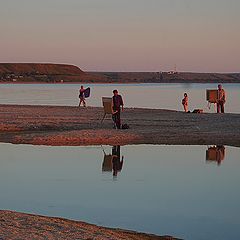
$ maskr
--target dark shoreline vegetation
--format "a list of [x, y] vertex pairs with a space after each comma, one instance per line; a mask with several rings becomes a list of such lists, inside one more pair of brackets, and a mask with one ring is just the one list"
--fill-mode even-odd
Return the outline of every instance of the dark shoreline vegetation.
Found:
[[105, 72], [83, 71], [79, 68], [73, 65], [61, 64], [51, 64], [29, 63], [0, 63], [0, 83], [76, 83], [80, 82], [91, 83], [240, 83], [240, 73], [205, 73], [183, 72], [176, 72], [172, 71], [168, 72], [163, 71], [149, 72]]

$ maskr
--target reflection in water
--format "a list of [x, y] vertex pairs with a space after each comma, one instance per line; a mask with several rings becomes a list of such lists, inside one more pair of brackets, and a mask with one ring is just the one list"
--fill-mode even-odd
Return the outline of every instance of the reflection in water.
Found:
[[219, 166], [224, 159], [225, 157], [225, 147], [221, 145], [216, 145], [218, 146], [212, 146], [208, 147], [208, 150], [206, 150], [206, 161], [211, 162], [217, 162], [217, 163]]
[[[0, 144], [0, 205], [1, 209], [6, 209], [43, 215], [61, 217], [84, 221], [104, 226], [116, 228], [122, 228], [161, 235], [172, 235], [182, 239], [192, 239], [196, 240], [211, 239], [223, 240], [230, 239], [240, 239], [240, 220], [239, 216], [240, 208], [239, 174], [240, 164], [239, 158], [240, 154], [240, 148], [225, 146], [225, 160], [218, 168], [216, 153], [213, 164], [206, 164], [206, 152], [208, 146], [133, 145], [117, 147], [103, 146], [107, 153], [103, 154], [99, 146], [87, 146], [65, 147]], [[116, 163], [117, 177], [113, 176], [113, 155], [117, 156], [119, 166]], [[220, 156], [224, 156], [224, 147], [220, 147]], [[121, 165], [122, 155], [124, 155], [124, 166]], [[216, 152], [217, 147], [211, 147], [211, 151]]]
[[113, 165], [113, 176], [117, 176], [117, 173], [121, 171], [122, 170], [123, 162], [123, 157], [124, 159], [123, 155], [121, 160], [120, 161], [121, 156], [120, 158], [120, 147], [119, 145], [117, 146], [113, 146], [112, 150], [113, 160], [112, 159]]
[[[102, 172], [112, 172], [115, 177], [117, 176], [118, 172], [121, 172], [123, 166], [123, 162], [124, 156], [121, 157], [121, 152], [120, 148], [122, 148], [118, 145], [112, 147], [112, 152], [111, 154], [107, 154], [104, 149], [103, 147], [102, 149], [104, 154], [104, 158], [102, 164]], [[221, 163], [225, 158], [225, 146], [221, 145], [218, 145], [214, 146], [210, 146], [206, 151], [206, 162], [214, 162], [218, 164], [219, 165], [221, 165]]]
[[119, 145], [112, 147], [112, 154], [106, 154], [103, 148], [104, 155], [104, 159], [102, 165], [102, 171], [105, 172], [112, 172], [113, 170], [113, 176], [117, 176], [118, 172], [119, 172], [122, 170], [123, 164], [123, 159], [124, 157], [121, 158], [120, 147]]

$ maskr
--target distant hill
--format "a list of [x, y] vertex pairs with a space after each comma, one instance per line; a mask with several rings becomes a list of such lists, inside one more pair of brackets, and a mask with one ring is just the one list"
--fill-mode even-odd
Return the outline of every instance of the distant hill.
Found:
[[0, 74], [2, 73], [6, 73], [27, 74], [39, 74], [66, 75], [79, 75], [83, 74], [83, 71], [79, 68], [75, 66], [71, 65], [63, 64], [50, 64], [30, 63], [0, 63]]
[[205, 73], [183, 72], [94, 72], [90, 72], [91, 76], [95, 74], [104, 78], [107, 82], [120, 83], [240, 83], [240, 73]]
[[39, 82], [37, 83], [45, 82], [49, 83], [66, 82], [75, 82], [98, 83], [240, 83], [240, 73], [205, 73], [183, 72], [84, 72], [78, 67], [73, 65], [63, 64], [27, 63], [0, 63], [0, 82]]
[[96, 75], [92, 76], [92, 75], [83, 71], [79, 67], [72, 65], [65, 64], [31, 63], [0, 63], [0, 81], [3, 82], [50, 82], [48, 83], [57, 82], [82, 82], [103, 81], [101, 76]]

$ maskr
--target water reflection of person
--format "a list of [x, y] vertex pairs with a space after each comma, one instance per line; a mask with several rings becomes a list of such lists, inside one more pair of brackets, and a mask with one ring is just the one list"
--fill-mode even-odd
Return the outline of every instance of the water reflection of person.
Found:
[[106, 154], [103, 148], [104, 155], [104, 159], [102, 165], [102, 171], [105, 172], [112, 172], [113, 170], [113, 176], [117, 176], [118, 172], [120, 172], [122, 170], [123, 164], [123, 159], [124, 157], [121, 158], [120, 154], [120, 146], [113, 146], [112, 149], [112, 154]]
[[123, 155], [121, 159], [120, 153], [121, 155], [120, 150], [120, 145], [117, 146], [113, 146], [112, 149], [112, 162], [113, 176], [117, 176], [118, 172], [120, 172], [122, 170], [123, 164], [123, 157], [124, 159]]
[[224, 159], [225, 157], [225, 147], [222, 145], [216, 145], [218, 146], [214, 146], [208, 147], [208, 148], [206, 156], [206, 160], [209, 161], [216, 161], [219, 166]]
[[221, 163], [221, 161], [223, 161], [225, 157], [225, 147], [221, 145], [219, 146], [220, 145], [216, 146], [217, 150], [216, 159], [219, 166]]

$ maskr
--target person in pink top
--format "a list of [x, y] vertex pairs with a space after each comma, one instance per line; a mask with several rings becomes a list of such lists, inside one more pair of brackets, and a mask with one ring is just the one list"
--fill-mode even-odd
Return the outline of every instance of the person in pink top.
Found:
[[182, 104], [185, 112], [188, 112], [188, 97], [187, 93], [184, 93], [184, 98], [182, 100]]

